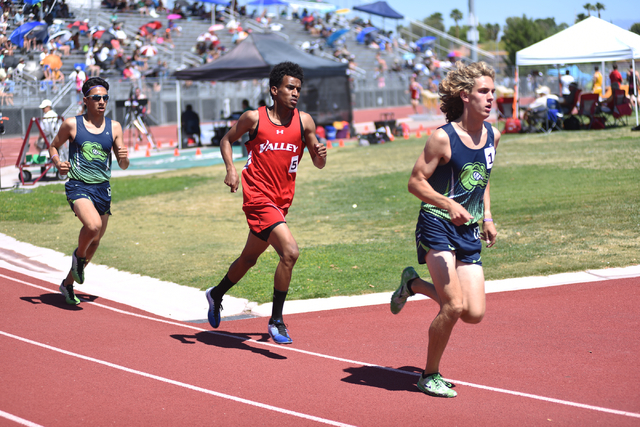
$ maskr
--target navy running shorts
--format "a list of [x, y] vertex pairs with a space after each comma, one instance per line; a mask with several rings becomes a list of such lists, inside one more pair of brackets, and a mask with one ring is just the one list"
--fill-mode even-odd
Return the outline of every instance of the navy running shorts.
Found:
[[109, 180], [98, 184], [88, 184], [81, 181], [73, 180], [69, 180], [65, 185], [67, 200], [72, 210], [74, 210], [74, 202], [79, 199], [88, 199], [92, 201], [99, 215], [111, 215], [110, 209], [111, 205], [111, 190]]
[[481, 258], [482, 241], [481, 240], [478, 224], [456, 226], [451, 222], [432, 215], [421, 210], [419, 216], [415, 232], [417, 249], [418, 262], [425, 265], [427, 252], [432, 249], [439, 251], [451, 251], [455, 252], [457, 260], [466, 263], [482, 265]]

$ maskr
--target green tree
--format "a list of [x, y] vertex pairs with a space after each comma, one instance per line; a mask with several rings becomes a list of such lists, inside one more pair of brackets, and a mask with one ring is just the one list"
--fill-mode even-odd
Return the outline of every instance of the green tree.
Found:
[[457, 27], [451, 26], [448, 31], [447, 33], [452, 36], [457, 38], [468, 43], [469, 43], [469, 41], [467, 37], [468, 31], [472, 28], [468, 25], [462, 25], [464, 26]]
[[506, 60], [509, 65], [515, 65], [516, 61], [516, 52], [525, 48], [546, 38], [545, 30], [536, 22], [523, 15], [522, 17], [510, 17], [506, 19], [506, 25], [504, 29], [504, 34], [502, 38], [508, 55]]
[[592, 4], [588, 3], [587, 3], [583, 5], [583, 8], [588, 12], [588, 16], [592, 16], [590, 14], [592, 10], [595, 10], [595, 8]]
[[546, 18], [544, 19], [536, 19], [535, 22], [541, 27], [545, 34], [545, 38], [555, 34], [569, 27], [566, 23], [556, 24], [555, 18]]
[[594, 7], [598, 14], [598, 18], [601, 18], [601, 14], [600, 12], [601, 10], [605, 10], [605, 6], [601, 3], [597, 2], [593, 7]]
[[463, 19], [463, 14], [459, 9], [455, 8], [451, 11], [450, 16], [450, 18], [454, 20], [456, 25], [456, 38], [459, 38], [459, 27], [458, 22]]
[[583, 13], [578, 13], [577, 15], [574, 23], [577, 23], [587, 18], [588, 16]]
[[640, 22], [636, 23], [635, 23], [630, 27], [629, 31], [630, 31], [639, 35], [640, 35]]
[[442, 13], [436, 12], [424, 19], [423, 21], [425, 24], [430, 26], [443, 32], [445, 32], [445, 29], [443, 17]]

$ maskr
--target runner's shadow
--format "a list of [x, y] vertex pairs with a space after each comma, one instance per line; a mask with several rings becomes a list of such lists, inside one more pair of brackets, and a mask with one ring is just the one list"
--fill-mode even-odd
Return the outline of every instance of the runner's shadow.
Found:
[[264, 356], [273, 359], [286, 359], [286, 357], [273, 352], [266, 348], [255, 347], [245, 343], [251, 340], [253, 336], [257, 335], [261, 337], [258, 341], [266, 341], [269, 334], [233, 334], [224, 332], [210, 331], [203, 332], [199, 332], [194, 335], [174, 334], [170, 336], [184, 344], [195, 344], [197, 341], [207, 345], [211, 345], [224, 348], [232, 349], [247, 350]]
[[[57, 308], [74, 311], [82, 310], [81, 305], [71, 305], [67, 304], [64, 296], [59, 293], [46, 293], [39, 296], [29, 297], [20, 297], [20, 299], [35, 305], [42, 304], [49, 305]], [[94, 302], [98, 297], [93, 295], [81, 294], [76, 291], [76, 295], [82, 302]]]
[[[342, 379], [341, 381], [354, 384], [380, 388], [392, 391], [420, 391], [415, 387], [419, 376], [395, 372], [390, 370], [369, 366], [363, 366], [361, 367], [351, 367], [343, 370], [350, 375]], [[402, 367], [397, 369], [404, 371], [419, 373], [423, 371], [414, 367]]]

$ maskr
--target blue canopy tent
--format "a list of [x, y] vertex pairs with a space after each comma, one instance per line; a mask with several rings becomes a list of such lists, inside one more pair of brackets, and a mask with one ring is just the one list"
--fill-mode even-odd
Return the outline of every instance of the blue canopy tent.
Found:
[[24, 47], [24, 38], [29, 32], [33, 30], [36, 35], [36, 39], [44, 44], [48, 41], [47, 24], [44, 22], [33, 21], [24, 24], [14, 30], [9, 37], [9, 40], [14, 44], [20, 47]]
[[229, 6], [232, 2], [228, 0], [201, 0], [202, 2], [211, 4], [212, 11], [212, 25], [216, 24], [215, 23], [215, 10], [217, 5], [225, 6]]
[[388, 5], [386, 1], [380, 1], [372, 3], [363, 5], [356, 6], [352, 9], [359, 11], [382, 17], [383, 19], [383, 28], [385, 25], [385, 18], [395, 19], [397, 20], [404, 19], [404, 16], [399, 13], [393, 9]]

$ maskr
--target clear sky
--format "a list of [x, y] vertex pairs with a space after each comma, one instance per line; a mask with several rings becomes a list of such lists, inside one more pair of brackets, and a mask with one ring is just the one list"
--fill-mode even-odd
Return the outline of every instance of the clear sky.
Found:
[[[601, 18], [627, 29], [635, 22], [640, 22], [640, 2], [636, 0], [530, 0], [526, 1], [512, 0], [474, 0], [475, 10], [479, 23], [499, 23], [502, 29], [508, 17], [525, 15], [532, 19], [554, 17], [557, 24], [564, 23], [573, 24], [578, 13], [587, 13], [582, 6], [587, 3], [594, 4], [599, 1], [606, 9], [601, 12]], [[468, 24], [469, 1], [465, 0], [431, 1], [427, 0], [386, 0], [389, 5], [407, 18], [421, 20], [436, 12], [440, 12], [445, 19], [445, 25], [447, 29], [456, 23], [448, 17], [454, 8], [459, 9], [464, 15], [464, 19], [459, 24]], [[327, 0], [340, 8], [351, 8], [357, 5], [373, 3], [378, 0]], [[391, 29], [395, 26], [392, 20], [386, 20], [386, 28]], [[376, 21], [372, 19], [375, 26]]]

